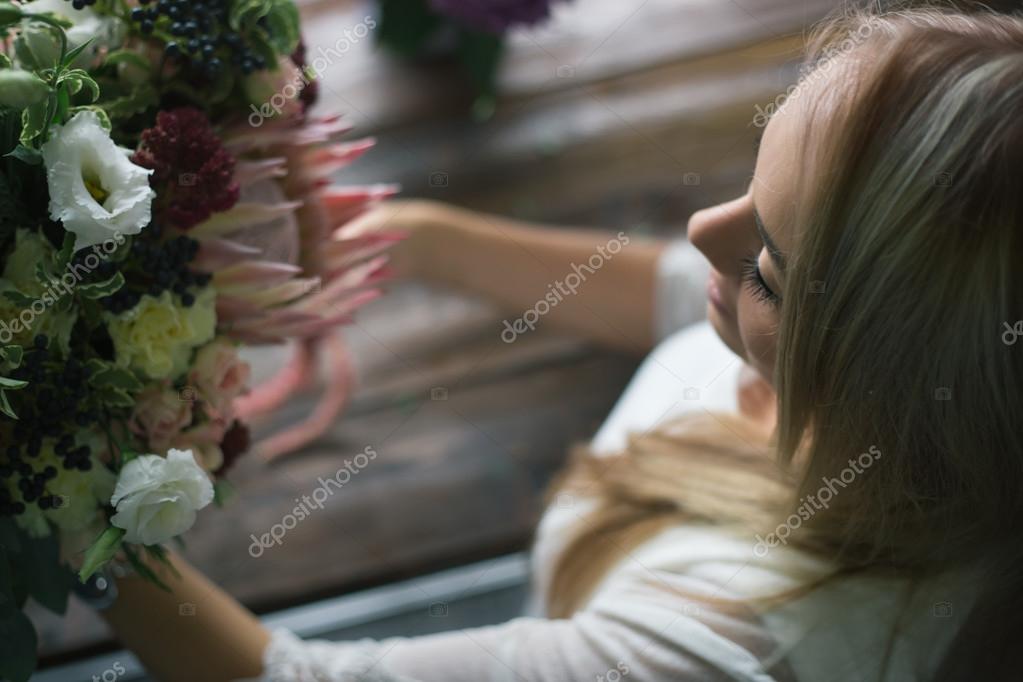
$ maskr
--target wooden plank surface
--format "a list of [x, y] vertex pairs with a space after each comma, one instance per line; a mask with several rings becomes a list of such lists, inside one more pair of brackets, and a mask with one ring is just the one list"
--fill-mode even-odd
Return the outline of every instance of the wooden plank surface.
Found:
[[[239, 495], [226, 510], [207, 510], [188, 537], [187, 557], [254, 609], [276, 608], [527, 546], [540, 507], [541, 492], [571, 444], [593, 435], [638, 362], [539, 329], [510, 345], [500, 341], [500, 318], [522, 311], [499, 311], [479, 301], [409, 285], [372, 305], [346, 333], [362, 383], [357, 400], [326, 438], [276, 467], [244, 459], [232, 476]], [[793, 80], [803, 27], [830, 8], [825, 0], [576, 0], [558, 9], [554, 23], [534, 35], [516, 34], [500, 79], [506, 92], [490, 122], [474, 123], [465, 112], [470, 96], [448, 65], [413, 68], [380, 54], [368, 39], [353, 45], [325, 74], [322, 108], [347, 110], [359, 133], [379, 133], [380, 145], [342, 176], [352, 182], [400, 181], [407, 196], [424, 196], [519, 217], [663, 234], [679, 231], [689, 213], [744, 189], [754, 160], [754, 104], [768, 102]], [[283, 544], [253, 559], [250, 534], [263, 534], [341, 465], [369, 446], [378, 458], [287, 534]], [[44, 656], [54, 662], [110, 645], [109, 634], [96, 616], [75, 603], [64, 621], [38, 614]], [[304, 1], [308, 46], [331, 45], [365, 13], [362, 3]], [[258, 375], [268, 373], [282, 358], [282, 348], [252, 352]], [[309, 397], [299, 397], [275, 418], [281, 423], [298, 418], [310, 409]], [[430, 181], [439, 172], [447, 175], [445, 184]]]

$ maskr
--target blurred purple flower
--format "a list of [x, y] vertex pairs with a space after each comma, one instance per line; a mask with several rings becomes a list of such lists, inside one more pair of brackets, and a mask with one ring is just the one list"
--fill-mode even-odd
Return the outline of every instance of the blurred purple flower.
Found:
[[521, 24], [533, 25], [549, 17], [551, 5], [558, 0], [428, 0], [432, 9], [459, 21], [473, 28], [497, 34], [504, 34], [510, 27]]

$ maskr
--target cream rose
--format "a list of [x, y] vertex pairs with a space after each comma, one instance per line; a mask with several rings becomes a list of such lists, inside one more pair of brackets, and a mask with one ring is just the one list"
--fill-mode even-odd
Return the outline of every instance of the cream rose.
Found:
[[125, 530], [124, 540], [129, 543], [148, 545], [160, 544], [177, 536], [189, 529], [194, 523], [197, 511], [208, 505], [214, 499], [213, 487], [208, 477], [196, 462], [192, 452], [170, 449], [166, 458], [153, 454], [141, 455], [131, 460], [121, 469], [111, 501], [117, 512], [111, 519], [112, 525]]
[[149, 187], [149, 175], [153, 172], [132, 163], [128, 158], [129, 150], [117, 147], [101, 124], [98, 115], [92, 111], [81, 111], [64, 125], [56, 127], [51, 137], [41, 148], [50, 196], [49, 211], [51, 219], [61, 222], [66, 230], [75, 234], [75, 251], [100, 243], [118, 236], [138, 234], [150, 222], [152, 201], [156, 193]]
[[108, 316], [108, 330], [113, 342], [118, 363], [136, 370], [153, 379], [176, 378], [187, 370], [192, 351], [196, 347], [209, 342], [214, 336], [216, 320], [214, 290], [207, 288], [197, 296], [191, 307], [180, 306], [166, 290], [157, 299], [146, 294], [133, 309], [121, 314]]

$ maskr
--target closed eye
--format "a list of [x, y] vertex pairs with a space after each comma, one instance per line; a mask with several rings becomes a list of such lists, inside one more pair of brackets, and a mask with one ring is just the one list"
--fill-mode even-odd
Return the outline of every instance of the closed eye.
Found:
[[763, 278], [758, 261], [757, 254], [745, 257], [741, 261], [741, 280], [753, 296], [758, 300], [769, 304], [774, 307], [780, 306], [781, 297], [773, 291]]

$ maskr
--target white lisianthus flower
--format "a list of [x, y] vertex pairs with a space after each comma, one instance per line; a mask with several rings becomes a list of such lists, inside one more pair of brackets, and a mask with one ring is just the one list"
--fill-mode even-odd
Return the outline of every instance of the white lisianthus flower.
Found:
[[194, 523], [197, 511], [208, 505], [214, 498], [213, 487], [207, 475], [196, 462], [192, 451], [171, 449], [165, 458], [154, 454], [142, 455], [131, 460], [121, 469], [111, 501], [117, 512], [110, 520], [113, 525], [126, 531], [124, 540], [129, 543], [151, 545], [163, 543], [188, 530]]
[[149, 187], [149, 175], [153, 172], [131, 162], [128, 157], [130, 151], [116, 146], [94, 111], [78, 112], [66, 125], [56, 127], [53, 136], [40, 148], [46, 168], [50, 198], [49, 211], [51, 219], [61, 222], [65, 229], [76, 235], [75, 251], [100, 243], [117, 236], [138, 234], [150, 221], [152, 201], [156, 193]]

